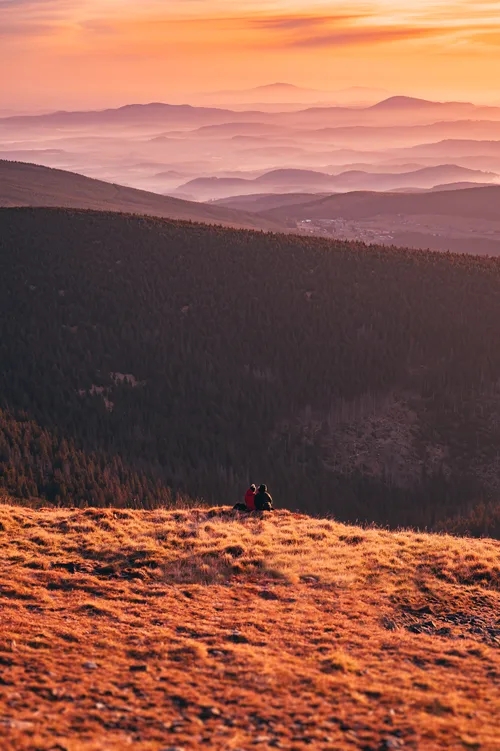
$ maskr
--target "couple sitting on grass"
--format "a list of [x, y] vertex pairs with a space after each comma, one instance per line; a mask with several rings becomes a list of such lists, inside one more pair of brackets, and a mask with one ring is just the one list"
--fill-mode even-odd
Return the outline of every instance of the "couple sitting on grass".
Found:
[[253, 483], [246, 492], [245, 495], [245, 503], [237, 503], [233, 508], [238, 511], [251, 512], [273, 511], [273, 503], [271, 495], [268, 493], [266, 484], [261, 484], [257, 490], [255, 485]]

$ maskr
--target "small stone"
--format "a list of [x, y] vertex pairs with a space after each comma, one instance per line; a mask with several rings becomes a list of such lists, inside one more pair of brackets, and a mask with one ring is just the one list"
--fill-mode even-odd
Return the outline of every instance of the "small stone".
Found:
[[184, 722], [182, 721], [174, 721], [166, 725], [164, 724], [165, 729], [172, 733], [176, 733], [181, 731], [182, 730], [184, 726]]
[[101, 576], [110, 577], [116, 575], [116, 570], [114, 566], [110, 565], [106, 565], [102, 566], [94, 568], [94, 574]]
[[98, 669], [98, 664], [94, 662], [90, 661], [88, 661], [83, 664], [83, 667], [88, 670], [93, 670]]
[[403, 748], [404, 744], [403, 740], [392, 735], [382, 739], [380, 746], [380, 751], [391, 751], [395, 749]]
[[206, 720], [221, 716], [221, 712], [217, 707], [206, 706], [201, 708], [199, 716], [201, 720]]
[[258, 594], [261, 598], [269, 601], [273, 600], [274, 601], [279, 599], [279, 598], [273, 591], [269, 590], [263, 590], [258, 593]]
[[0, 725], [3, 725], [9, 728], [24, 731], [31, 729], [34, 725], [34, 723], [29, 721], [25, 721], [10, 719], [6, 719], [4, 720], [0, 720]]
[[77, 564], [71, 561], [67, 562], [58, 562], [52, 563], [51, 568], [63, 569], [72, 574], [76, 573], [77, 569]]
[[300, 579], [303, 583], [310, 584], [314, 584], [312, 585], [318, 584], [319, 580], [319, 576], [313, 575], [301, 575]]
[[189, 701], [184, 698], [184, 697], [177, 695], [172, 695], [171, 699], [175, 706], [182, 710], [187, 708], [189, 705]]
[[227, 636], [227, 640], [232, 642], [235, 643], [246, 644], [249, 642], [248, 641], [247, 637], [242, 634], [238, 631], [234, 631], [229, 635]]
[[442, 636], [449, 636], [452, 632], [450, 628], [448, 627], [441, 627], [436, 631], [437, 635]]
[[396, 630], [397, 626], [394, 620], [392, 620], [389, 616], [385, 615], [381, 618], [381, 626], [387, 630], [392, 631]]
[[234, 546], [230, 546], [226, 547], [225, 552], [231, 556], [237, 558], [238, 558], [244, 555], [245, 551], [245, 549], [240, 545], [232, 545]]

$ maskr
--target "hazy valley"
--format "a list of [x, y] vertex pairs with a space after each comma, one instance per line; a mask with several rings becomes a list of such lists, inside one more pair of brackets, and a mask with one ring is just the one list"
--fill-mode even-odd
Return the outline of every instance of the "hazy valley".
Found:
[[[451, 206], [443, 213], [440, 198], [429, 199], [424, 208], [399, 211], [398, 199], [387, 199], [382, 213], [353, 218], [348, 207], [344, 215], [324, 201], [319, 212], [314, 204], [316, 196], [362, 192], [409, 193], [444, 192], [500, 183], [500, 108], [459, 102], [435, 102], [401, 96], [383, 97], [383, 92], [371, 91], [345, 93], [345, 101], [280, 83], [249, 92], [228, 91], [198, 99], [198, 105], [164, 104], [133, 105], [100, 111], [60, 112], [0, 118], [0, 158], [59, 168], [123, 186], [194, 202], [221, 202], [227, 208], [234, 208], [239, 197], [249, 195], [249, 203], [239, 202], [238, 210], [253, 212], [254, 196], [300, 194], [304, 196], [300, 210], [275, 212], [267, 221], [285, 221], [288, 229], [337, 238], [432, 249], [498, 255], [498, 221], [486, 222], [479, 218], [465, 224], [462, 215]], [[189, 212], [171, 204], [171, 217], [204, 219], [212, 217], [240, 226], [274, 229], [261, 218], [254, 225], [248, 216], [239, 221], [203, 210]], [[157, 199], [148, 198], [157, 208], [150, 212], [144, 199], [123, 209], [167, 215]], [[488, 202], [492, 201], [498, 217], [497, 193], [483, 194]], [[275, 208], [272, 203], [259, 207], [259, 213]], [[43, 192], [34, 205], [42, 205]], [[67, 205], [82, 207], [82, 201]], [[414, 207], [422, 206], [415, 197]]]

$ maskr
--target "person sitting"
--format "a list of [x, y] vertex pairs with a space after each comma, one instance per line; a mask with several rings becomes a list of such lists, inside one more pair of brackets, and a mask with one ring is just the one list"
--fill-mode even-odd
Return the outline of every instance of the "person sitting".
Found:
[[245, 502], [247, 511], [251, 512], [255, 511], [255, 503], [256, 487], [253, 483], [248, 489], [245, 494]]
[[268, 493], [266, 484], [261, 484], [254, 498], [255, 506], [256, 511], [273, 511], [273, 501], [271, 495]]
[[244, 512], [251, 512], [255, 511], [255, 505], [254, 500], [256, 492], [256, 487], [253, 483], [248, 489], [245, 494], [244, 503], [237, 503], [233, 506], [233, 510]]

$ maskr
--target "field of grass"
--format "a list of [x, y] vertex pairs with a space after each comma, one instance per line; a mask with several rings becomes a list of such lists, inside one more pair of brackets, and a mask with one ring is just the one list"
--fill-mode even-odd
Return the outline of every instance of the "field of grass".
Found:
[[120, 751], [127, 748], [154, 751], [209, 748], [223, 751], [258, 749], [380, 750], [385, 749], [478, 749], [492, 751], [500, 749], [500, 542], [358, 528], [282, 511], [260, 518], [238, 516], [225, 509], [145, 511], [102, 509], [33, 510], [0, 504], [0, 748], [6, 751]]

